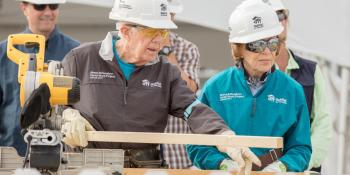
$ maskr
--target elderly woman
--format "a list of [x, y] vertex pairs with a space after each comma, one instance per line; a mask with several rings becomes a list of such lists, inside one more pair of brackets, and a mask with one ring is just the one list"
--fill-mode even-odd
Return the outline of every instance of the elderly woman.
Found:
[[[264, 149], [251, 149], [260, 158], [262, 165], [260, 168], [255, 167], [254, 170], [262, 170], [268, 172], [283, 172], [290, 171], [299, 172], [303, 171], [307, 168], [311, 153], [310, 135], [310, 131], [308, 111], [302, 87], [297, 83], [282, 72], [275, 69], [274, 65], [279, 46], [279, 42], [278, 35], [282, 32], [283, 28], [279, 22], [276, 13], [271, 7], [264, 3], [255, 1], [245, 1], [239, 5], [231, 15], [229, 22], [230, 26], [230, 34], [229, 39], [231, 46], [233, 56], [236, 61], [237, 67], [232, 67], [225, 70], [208, 80], [204, 86], [202, 93], [199, 100], [206, 104], [216, 111], [233, 131], [238, 135], [267, 136], [276, 136], [284, 138], [284, 146], [283, 150], [277, 149], [272, 150]], [[233, 170], [237, 168], [237, 163], [225, 154], [220, 152], [215, 147], [189, 145], [187, 148], [190, 158], [196, 166], [202, 169], [224, 169]]]
[[[172, 22], [167, 7], [167, 0], [161, 0], [147, 1], [143, 0], [116, 0], [110, 15], [111, 19], [117, 20], [117, 32], [109, 32], [102, 42], [89, 43], [72, 50], [63, 60], [64, 74], [77, 77], [81, 80], [81, 100], [71, 108], [67, 109], [63, 112], [63, 117], [67, 122], [61, 127], [64, 135], [63, 141], [72, 147], [83, 146], [88, 146], [86, 130], [111, 131], [159, 132], [164, 132], [169, 114], [186, 120], [191, 129], [195, 133], [217, 134], [226, 133], [230, 131], [221, 118], [207, 106], [195, 100], [195, 96], [191, 90], [186, 87], [186, 82], [182, 80], [178, 68], [169, 63], [166, 58], [158, 57], [158, 53], [162, 47], [166, 37], [169, 33], [168, 29], [173, 29], [177, 26]], [[119, 143], [90, 143], [90, 146], [100, 148], [118, 148], [125, 149], [127, 153], [137, 152], [148, 156], [150, 152], [155, 154], [148, 158], [153, 159], [158, 154], [155, 150], [157, 145], [151, 144]], [[245, 152], [245, 156], [259, 165], [259, 161], [252, 152]], [[137, 168], [141, 165], [129, 165]]]

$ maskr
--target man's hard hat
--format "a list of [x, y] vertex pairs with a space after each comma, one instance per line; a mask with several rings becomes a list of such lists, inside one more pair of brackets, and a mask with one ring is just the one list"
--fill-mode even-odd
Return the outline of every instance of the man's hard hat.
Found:
[[183, 10], [183, 5], [181, 0], [168, 0], [169, 12], [171, 13], [175, 13], [177, 14], [182, 12]]
[[283, 31], [283, 27], [280, 23], [274, 9], [268, 5], [260, 1], [260, 2], [256, 1], [246, 0], [241, 3], [232, 13], [229, 19], [229, 27], [230, 31], [229, 40], [230, 43], [247, 43], [258, 40], [270, 37], [279, 35]]
[[275, 11], [282, 10], [287, 10], [287, 8], [283, 5], [282, 0], [262, 0], [262, 2], [266, 3], [272, 7]]
[[33, 4], [61, 4], [66, 3], [66, 0], [19, 0], [17, 1], [27, 2]]
[[115, 0], [112, 10], [109, 15], [109, 18], [115, 20], [124, 22], [128, 22], [145, 26], [152, 28], [165, 29], [174, 29], [178, 27], [172, 22], [171, 17], [169, 12], [167, 0]]

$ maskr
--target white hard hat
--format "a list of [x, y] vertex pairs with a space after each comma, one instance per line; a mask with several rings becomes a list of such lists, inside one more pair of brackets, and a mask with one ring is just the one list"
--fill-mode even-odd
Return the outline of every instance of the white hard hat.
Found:
[[66, 3], [66, 0], [19, 0], [17, 1], [27, 2], [33, 4], [61, 4]]
[[230, 31], [229, 40], [230, 43], [247, 43], [258, 40], [270, 37], [279, 35], [283, 31], [283, 27], [280, 23], [276, 14], [273, 8], [266, 4], [261, 2], [248, 0], [249, 1], [243, 1], [232, 13], [229, 19], [229, 27]]
[[266, 3], [272, 7], [275, 11], [282, 10], [287, 10], [287, 9], [283, 4], [281, 0], [261, 0], [265, 3]]
[[109, 15], [109, 18], [114, 20], [133, 23], [152, 28], [167, 29], [174, 29], [178, 27], [172, 22], [171, 17], [169, 12], [167, 0], [115, 0], [112, 10]]
[[181, 0], [168, 0], [169, 12], [172, 13], [181, 13], [183, 11], [183, 7], [182, 2]]

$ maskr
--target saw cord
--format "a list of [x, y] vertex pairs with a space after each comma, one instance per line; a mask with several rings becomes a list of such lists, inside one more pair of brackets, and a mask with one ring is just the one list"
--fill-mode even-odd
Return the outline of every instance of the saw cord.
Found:
[[23, 168], [25, 168], [28, 161], [29, 153], [30, 145], [31, 147], [32, 136], [28, 136], [27, 139], [28, 142], [25, 156], [23, 163], [22, 169]]

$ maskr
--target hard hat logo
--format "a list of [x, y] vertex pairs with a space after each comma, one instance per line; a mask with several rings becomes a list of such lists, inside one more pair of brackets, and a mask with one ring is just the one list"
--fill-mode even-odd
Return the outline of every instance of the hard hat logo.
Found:
[[168, 15], [168, 11], [167, 6], [166, 4], [162, 4], [160, 5], [161, 9], [161, 13], [160, 11], [161, 15], [162, 16], [167, 16]]
[[262, 22], [262, 18], [257, 16], [256, 16], [252, 18], [254, 25], [254, 30], [259, 29], [264, 27], [264, 24]]

